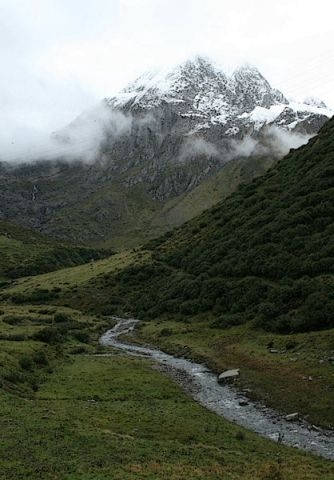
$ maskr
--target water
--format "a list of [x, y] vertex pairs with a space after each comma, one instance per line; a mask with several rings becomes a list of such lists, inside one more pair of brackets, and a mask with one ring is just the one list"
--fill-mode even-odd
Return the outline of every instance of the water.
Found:
[[[115, 347], [122, 350], [131, 355], [148, 357], [156, 362], [183, 374], [187, 377], [184, 384], [191, 387], [190, 392], [194, 399], [205, 407], [228, 420], [275, 441], [323, 456], [328, 459], [334, 460], [334, 431], [317, 430], [310, 425], [299, 422], [289, 422], [281, 415], [272, 409], [260, 405], [241, 395], [231, 386], [218, 384], [216, 375], [210, 371], [203, 365], [181, 358], [174, 357], [159, 350], [121, 342], [118, 337], [134, 330], [138, 320], [117, 318], [118, 322], [113, 328], [105, 333], [99, 340], [102, 345]], [[243, 403], [242, 407], [239, 402]]]

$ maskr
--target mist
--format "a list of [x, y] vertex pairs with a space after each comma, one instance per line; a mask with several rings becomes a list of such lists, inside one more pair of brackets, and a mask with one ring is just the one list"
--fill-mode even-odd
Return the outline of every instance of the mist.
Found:
[[264, 136], [260, 139], [255, 139], [249, 136], [247, 136], [243, 139], [239, 141], [235, 140], [231, 140], [231, 150], [229, 153], [229, 160], [239, 157], [262, 156], [271, 155], [279, 158], [284, 156], [289, 153], [290, 150], [298, 148], [308, 143], [312, 135], [305, 135], [281, 129], [275, 126], [271, 126], [266, 129]]
[[187, 139], [183, 142], [177, 161], [183, 163], [191, 159], [196, 156], [216, 157], [220, 155], [216, 147], [216, 146], [202, 138], [198, 137], [185, 138]]
[[8, 144], [8, 130], [0, 133], [0, 161], [8, 162], [13, 164], [38, 160], [53, 160], [60, 159], [68, 161], [79, 160], [86, 163], [94, 162], [97, 158], [101, 145], [107, 137], [109, 144], [121, 136], [131, 133], [133, 121], [132, 116], [113, 110], [102, 102], [97, 106], [83, 113], [66, 127], [51, 134], [38, 129], [22, 127], [16, 130], [14, 139]]

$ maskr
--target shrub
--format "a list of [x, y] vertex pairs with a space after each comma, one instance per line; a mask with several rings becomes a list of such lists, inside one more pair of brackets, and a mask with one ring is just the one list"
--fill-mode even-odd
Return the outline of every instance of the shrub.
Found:
[[83, 343], [88, 343], [90, 339], [89, 333], [80, 331], [76, 331], [72, 333], [73, 337], [79, 341]]
[[27, 336], [23, 334], [0, 334], [0, 340], [11, 341], [25, 341], [27, 338]]
[[171, 329], [167, 328], [163, 328], [160, 332], [159, 335], [163, 337], [170, 336], [174, 333], [173, 332]]
[[7, 316], [3, 318], [3, 322], [7, 323], [9, 325], [18, 325], [22, 323], [23, 322], [23, 318], [19, 316], [7, 315], [9, 316]]
[[25, 302], [26, 300], [25, 296], [21, 294], [14, 294], [16, 295], [12, 295], [11, 298], [12, 302], [16, 304], [21, 304]]
[[19, 359], [19, 364], [22, 369], [31, 371], [33, 367], [33, 362], [30, 356], [24, 356]]
[[78, 354], [85, 354], [89, 352], [89, 349], [85, 346], [76, 346], [78, 347], [73, 347], [70, 351], [70, 353], [75, 355]]
[[245, 436], [244, 432], [240, 431], [239, 431], [235, 434], [235, 438], [239, 441], [243, 441], [245, 440]]
[[51, 344], [56, 344], [61, 342], [64, 340], [64, 336], [62, 331], [58, 328], [52, 327], [46, 327], [33, 335], [33, 339], [46, 343]]
[[54, 321], [57, 323], [62, 323], [71, 321], [73, 319], [68, 315], [64, 313], [60, 312], [54, 315]]
[[24, 382], [25, 378], [23, 374], [16, 369], [12, 371], [6, 372], [3, 378], [7, 381], [15, 384]]
[[298, 345], [298, 342], [297, 342], [293, 340], [289, 340], [286, 344], [285, 346], [286, 350], [291, 350], [295, 349]]
[[37, 365], [46, 366], [50, 363], [46, 354], [43, 350], [38, 350], [40, 351], [36, 351], [33, 356], [33, 360]]

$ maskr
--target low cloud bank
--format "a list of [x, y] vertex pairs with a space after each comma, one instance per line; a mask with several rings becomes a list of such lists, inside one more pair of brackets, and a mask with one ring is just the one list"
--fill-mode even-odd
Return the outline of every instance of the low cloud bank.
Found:
[[[66, 127], [50, 135], [31, 129], [22, 128], [22, 130], [16, 131], [12, 141], [8, 142], [11, 128], [0, 130], [0, 161], [8, 162], [13, 164], [41, 160], [55, 160], [59, 159], [67, 161], [79, 160], [87, 163], [91, 163], [98, 159], [100, 148], [106, 140], [109, 146], [120, 137], [133, 133], [138, 135], [138, 130], [149, 128], [160, 134], [160, 124], [154, 116], [150, 113], [141, 117], [135, 117], [117, 110], [113, 110], [103, 102], [98, 106], [83, 113], [79, 117]], [[272, 126], [258, 139], [248, 136], [240, 140], [231, 139], [227, 148], [225, 137], [221, 145], [212, 143], [202, 137], [193, 136], [185, 138], [181, 146], [177, 162], [186, 163], [197, 157], [202, 156], [213, 158], [221, 158], [228, 161], [238, 157], [260, 156], [273, 155], [277, 157], [281, 157], [288, 153], [291, 148], [297, 148], [307, 143], [311, 136], [294, 133]]]
[[48, 160], [63, 159], [68, 161], [79, 160], [86, 162], [93, 162], [97, 157], [101, 145], [106, 138], [110, 141], [131, 132], [133, 120], [131, 116], [118, 111], [114, 111], [102, 103], [100, 105], [82, 114], [67, 127], [50, 135], [38, 130], [23, 128], [15, 132], [15, 139], [8, 143], [9, 131], [0, 133], [0, 161], [15, 163], [29, 162], [37, 160]]
[[238, 157], [260, 156], [273, 155], [277, 157], [283, 157], [293, 148], [298, 148], [308, 142], [312, 136], [292, 132], [273, 126], [268, 128], [264, 136], [259, 140], [249, 136], [246, 137], [240, 141], [232, 140], [230, 155], [231, 159]]
[[192, 137], [194, 138], [188, 137], [182, 145], [180, 153], [178, 157], [178, 162], [183, 163], [191, 159], [196, 156], [200, 156], [203, 155], [208, 157], [212, 157], [219, 156], [219, 153], [216, 146], [202, 138], [198, 137]]

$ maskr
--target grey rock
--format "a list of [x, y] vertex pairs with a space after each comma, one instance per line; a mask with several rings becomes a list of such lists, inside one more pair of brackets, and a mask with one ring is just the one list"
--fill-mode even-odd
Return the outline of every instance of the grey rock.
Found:
[[221, 383], [225, 383], [230, 381], [234, 381], [235, 379], [239, 377], [240, 371], [240, 369], [231, 369], [223, 372], [218, 376], [218, 382]]
[[285, 420], [289, 421], [293, 421], [298, 419], [299, 418], [299, 414], [298, 412], [294, 412], [296, 413], [289, 414], [285, 416]]

